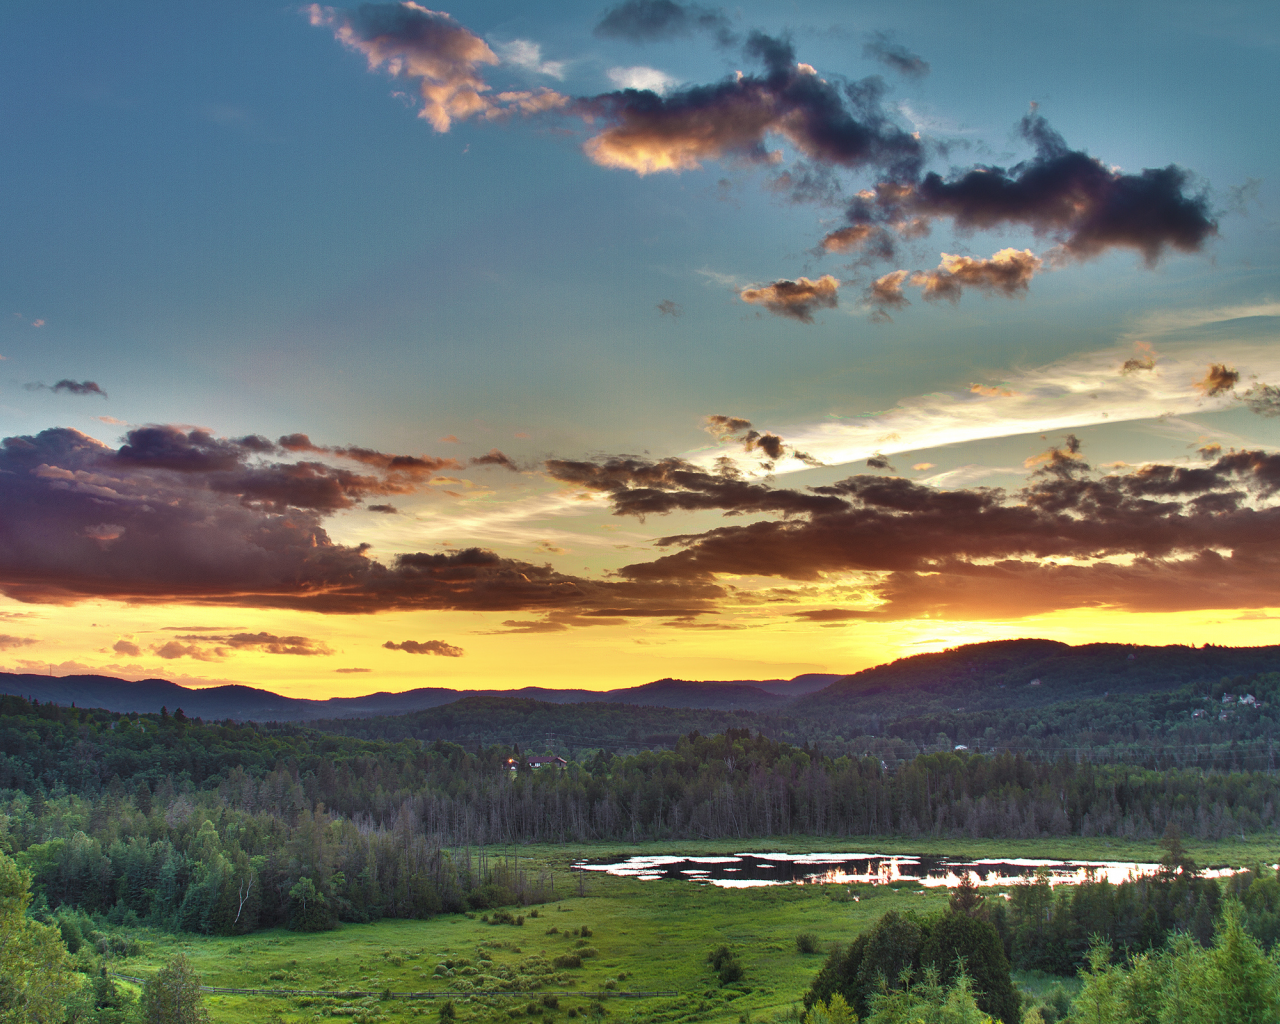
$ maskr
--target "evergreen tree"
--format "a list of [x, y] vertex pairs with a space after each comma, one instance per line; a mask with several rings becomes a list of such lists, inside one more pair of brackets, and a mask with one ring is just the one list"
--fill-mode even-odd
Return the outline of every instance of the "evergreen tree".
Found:
[[142, 1017], [145, 1024], [206, 1024], [209, 1018], [208, 1012], [203, 1006], [200, 978], [184, 955], [178, 954], [144, 985], [141, 1002]]

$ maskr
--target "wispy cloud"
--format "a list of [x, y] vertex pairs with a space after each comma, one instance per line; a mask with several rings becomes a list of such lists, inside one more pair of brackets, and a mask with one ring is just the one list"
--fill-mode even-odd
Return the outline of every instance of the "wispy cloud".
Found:
[[558, 79], [563, 79], [567, 65], [566, 61], [550, 61], [542, 59], [541, 44], [528, 40], [517, 39], [504, 43], [494, 43], [494, 47], [503, 62], [517, 66], [526, 70]]
[[[1203, 347], [1163, 350], [1151, 371], [1125, 374], [1120, 371], [1127, 352], [1112, 350], [1078, 356], [1042, 367], [1005, 373], [1000, 388], [986, 386], [905, 398], [889, 409], [859, 417], [778, 427], [778, 431], [792, 443], [826, 464], [844, 464], [884, 455], [928, 449], [952, 444], [1025, 434], [1069, 431], [1096, 424], [1114, 423], [1228, 409], [1238, 401], [1226, 382], [1232, 373], [1265, 381], [1280, 380], [1280, 351], [1271, 345], [1234, 346], [1227, 352], [1206, 351]], [[710, 466], [720, 453], [704, 452], [694, 460]], [[802, 465], [780, 463], [777, 473], [800, 470]], [[1214, 373], [1223, 356], [1230, 356], [1231, 368]]]
[[607, 70], [607, 77], [618, 89], [629, 89], [646, 90], [662, 95], [679, 84], [678, 80], [662, 71], [646, 66], [634, 66], [630, 67], [615, 67]]

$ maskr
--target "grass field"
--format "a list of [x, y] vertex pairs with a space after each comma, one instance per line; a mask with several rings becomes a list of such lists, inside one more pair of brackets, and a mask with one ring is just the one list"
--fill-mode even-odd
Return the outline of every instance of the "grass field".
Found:
[[[818, 885], [725, 889], [679, 881], [643, 881], [591, 873], [582, 897], [569, 866], [577, 857], [648, 853], [708, 854], [750, 851], [932, 853], [973, 856], [1158, 860], [1158, 845], [1072, 838], [1027, 842], [789, 839], [653, 844], [489, 848], [490, 857], [518, 853], [523, 866], [552, 868], [561, 900], [535, 908], [511, 908], [525, 917], [523, 926], [485, 923], [479, 916], [448, 915], [427, 921], [387, 921], [310, 935], [274, 930], [231, 939], [145, 932], [146, 954], [123, 963], [122, 972], [146, 976], [179, 949], [190, 958], [208, 986], [453, 993], [458, 1020], [562, 1024], [566, 1019], [604, 1014], [622, 1024], [698, 1021], [759, 1024], [789, 1017], [825, 957], [796, 951], [796, 933], [815, 932], [824, 951], [831, 942], [846, 942], [889, 909], [929, 912], [946, 906], [947, 890], [874, 886]], [[438, 1017], [442, 1001], [210, 995], [207, 1000], [214, 1022], [293, 1024], [345, 1016], [360, 1024]], [[1275, 860], [1276, 844], [1236, 843], [1188, 846], [1203, 864]], [[706, 961], [708, 952], [722, 944], [730, 946], [746, 970], [742, 983], [722, 989]], [[675, 997], [593, 1000], [576, 992], [674, 990]], [[466, 989], [513, 987], [510, 997], [468, 997]], [[581, 967], [556, 967], [555, 957], [588, 950]], [[1028, 976], [1020, 981], [1036, 992], [1051, 981]]]

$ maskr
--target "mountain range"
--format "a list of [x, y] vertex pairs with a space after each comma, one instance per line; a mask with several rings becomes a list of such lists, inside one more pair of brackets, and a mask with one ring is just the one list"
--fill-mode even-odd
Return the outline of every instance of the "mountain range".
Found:
[[209, 720], [223, 719], [303, 722], [396, 716], [437, 708], [471, 698], [508, 698], [550, 704], [603, 704], [781, 714], [796, 720], [823, 720], [1042, 707], [1068, 700], [1169, 691], [1182, 686], [1242, 681], [1261, 673], [1280, 672], [1280, 646], [1246, 648], [1093, 644], [1074, 646], [1042, 638], [977, 643], [908, 657], [848, 675], [811, 673], [784, 680], [695, 681], [664, 679], [638, 686], [603, 691], [531, 687], [503, 690], [462, 690], [434, 687], [319, 700], [284, 696], [241, 684], [192, 689], [161, 679], [130, 681], [99, 675], [50, 676], [0, 673], [0, 693], [122, 712], [158, 712], [164, 707]]
[[789, 680], [741, 681], [689, 681], [665, 679], [639, 686], [605, 691], [529, 687], [507, 690], [460, 690], [436, 687], [419, 688], [397, 693], [381, 692], [355, 697], [337, 697], [324, 700], [288, 697], [242, 684], [193, 689], [162, 679], [131, 681], [100, 675], [50, 676], [0, 673], [0, 692], [68, 705], [122, 712], [158, 713], [164, 707], [172, 713], [180, 707], [187, 716], [211, 720], [308, 721], [393, 715], [425, 710], [476, 696], [520, 698], [555, 704], [605, 703], [680, 708], [765, 711], [785, 706], [797, 697], [822, 689], [841, 677], [834, 674], [804, 674]]

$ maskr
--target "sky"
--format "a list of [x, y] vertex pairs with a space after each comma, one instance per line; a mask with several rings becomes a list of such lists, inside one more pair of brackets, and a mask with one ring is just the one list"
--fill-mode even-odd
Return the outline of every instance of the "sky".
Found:
[[765, 679], [848, 671], [965, 643], [1036, 635], [1070, 642], [1274, 644], [1280, 631], [1280, 190], [1277, 186], [1280, 10], [1272, 3], [856, 4], [507, 3], [306, 5], [215, 2], [7, 8], [0, 40], [0, 181], [0, 670], [256, 685], [294, 696], [324, 697], [416, 688], [624, 687], [658, 679]]

